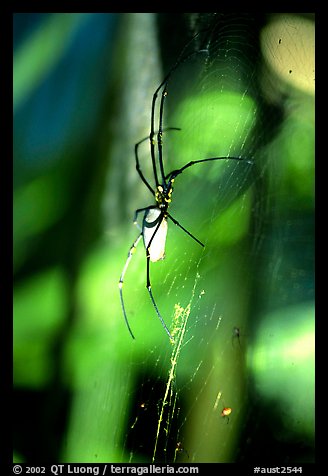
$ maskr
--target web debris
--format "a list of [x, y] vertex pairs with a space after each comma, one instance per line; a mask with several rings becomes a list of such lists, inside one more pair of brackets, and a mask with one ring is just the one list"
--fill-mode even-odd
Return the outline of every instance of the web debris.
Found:
[[[173, 402], [172, 413], [174, 413], [177, 395], [174, 393], [173, 386], [175, 380], [177, 364], [182, 345], [191, 308], [190, 302], [185, 309], [178, 304], [175, 304], [175, 313], [173, 321], [174, 325], [172, 336], [174, 339], [173, 347], [170, 360], [171, 362], [171, 368], [170, 368], [164, 396], [162, 403], [158, 422], [153, 455], [152, 462], [156, 461], [155, 460], [159, 436], [163, 420], [165, 407], [169, 404], [169, 407]], [[169, 424], [169, 415], [168, 413], [167, 424], [165, 431], [168, 432]]]

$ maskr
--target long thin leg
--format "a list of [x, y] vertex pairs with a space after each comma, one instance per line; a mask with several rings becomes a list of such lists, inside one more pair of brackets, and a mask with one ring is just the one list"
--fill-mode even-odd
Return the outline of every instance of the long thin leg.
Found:
[[158, 318], [160, 319], [161, 323], [170, 339], [171, 340], [173, 339], [171, 334], [162, 317], [160, 313], [152, 293], [150, 281], [149, 270], [149, 266], [150, 260], [148, 255], [147, 260], [147, 288], [153, 305], [156, 311]]
[[[250, 164], [252, 164], [252, 162], [246, 159], [244, 159], [240, 157], [216, 157], [214, 158], [201, 159], [199, 160], [191, 161], [181, 168], [173, 171], [168, 174], [165, 178], [165, 179], [170, 181], [168, 182], [173, 182], [176, 176], [180, 174], [186, 169], [198, 163], [201, 163], [211, 161], [229, 159], [235, 160], [244, 161]], [[193, 235], [185, 228], [174, 218], [167, 212], [166, 214], [168, 218], [169, 218], [179, 227], [187, 234], [198, 243], [202, 246], [204, 247], [204, 244]]]
[[[148, 135], [146, 138], [144, 138], [138, 142], [135, 146], [135, 151], [136, 169], [141, 179], [153, 195], [156, 194], [154, 190], [146, 179], [141, 169], [140, 164], [138, 153], [138, 151], [140, 144], [150, 139]], [[181, 130], [181, 128], [173, 127], [167, 127], [162, 130], [162, 132], [165, 132], [169, 130]], [[156, 183], [156, 178], [155, 181]]]
[[[164, 79], [160, 85], [156, 90], [153, 97], [152, 107], [151, 124], [151, 133], [150, 138], [153, 148], [155, 144], [153, 140], [154, 130], [155, 105], [159, 91], [163, 88], [162, 90], [160, 103], [159, 108], [159, 123], [157, 137], [158, 158], [158, 162], [160, 167], [161, 177], [161, 182], [166, 185], [166, 180], [164, 168], [163, 157], [163, 151], [162, 147], [163, 143], [162, 139], [163, 127], [164, 103], [167, 96], [167, 88], [170, 78], [179, 65], [194, 56], [205, 51], [208, 52], [207, 50], [202, 50], [194, 51], [183, 57], [185, 50], [198, 34], [190, 40], [180, 54], [176, 62]], [[153, 149], [152, 154], [152, 158], [154, 157], [153, 165], [155, 160], [155, 154]], [[157, 176], [157, 170], [156, 173]]]
[[150, 142], [150, 148], [152, 164], [156, 188], [159, 186], [159, 181], [158, 177], [156, 164], [155, 149], [155, 141], [154, 137], [155, 133], [155, 112], [156, 102], [159, 90], [162, 85], [158, 88], [157, 88], [154, 94], [152, 99], [151, 112], [151, 125], [149, 138]]
[[218, 157], [202, 159], [199, 160], [191, 161], [179, 169], [177, 169], [169, 173], [165, 178], [166, 180], [168, 179], [169, 181], [173, 179], [178, 175], [180, 174], [186, 169], [198, 163], [202, 163], [210, 161], [223, 160], [236, 160], [245, 162], [252, 165], [253, 163], [252, 161], [245, 159], [241, 157], [232, 157], [228, 156], [230, 157]]
[[[132, 257], [136, 250], [138, 244], [144, 233], [141, 231], [137, 238], [133, 243], [129, 250], [127, 259], [121, 274], [118, 285], [119, 286], [121, 305], [125, 321], [130, 334], [133, 339], [135, 339], [133, 333], [129, 324], [125, 308], [123, 296], [123, 290], [124, 278]], [[147, 282], [146, 286], [150, 296], [153, 305], [156, 311], [157, 315], [170, 339], [172, 339], [170, 332], [165, 323], [160, 313], [152, 293], [150, 279], [150, 256], [149, 249], [154, 238], [164, 218], [164, 213], [163, 216], [156, 227], [154, 232], [149, 242], [146, 250], [147, 268]], [[148, 209], [153, 207], [149, 207], [137, 210], [136, 215], [137, 213]]]
[[159, 221], [151, 238], [148, 244], [146, 249], [147, 269], [146, 286], [150, 296], [153, 305], [156, 311], [158, 317], [161, 323], [170, 339], [171, 340], [173, 339], [171, 334], [162, 317], [160, 313], [157, 305], [153, 296], [151, 288], [150, 275], [150, 247], [153, 240], [163, 220], [165, 220], [165, 217], [164, 212], [162, 217]]
[[169, 214], [167, 213], [168, 218], [170, 218], [173, 222], [173, 223], [179, 227], [187, 234], [198, 243], [203, 247], [205, 246], [204, 244], [193, 235], [185, 228], [175, 219]]
[[167, 81], [164, 85], [161, 97], [160, 105], [159, 118], [159, 125], [157, 137], [158, 155], [158, 160], [160, 167], [161, 175], [163, 185], [164, 183], [166, 184], [165, 180], [165, 176], [163, 160], [162, 156], [163, 152], [163, 139], [162, 141], [163, 136], [162, 131], [163, 133], [163, 124], [164, 102], [167, 95], [167, 91], [166, 87], [167, 85]]
[[156, 311], [158, 317], [161, 323], [170, 339], [171, 340], [173, 339], [172, 336], [161, 315], [158, 308], [152, 293], [150, 279], [150, 268], [149, 263], [150, 265], [150, 259], [148, 255], [147, 257], [147, 289], [149, 293], [152, 303]]
[[136, 165], [136, 169], [141, 179], [153, 195], [156, 193], [148, 182], [143, 174], [142, 169], [141, 171], [140, 165], [138, 153], [138, 148], [141, 143], [148, 139], [148, 137], [144, 139], [143, 139], [136, 144], [135, 145], [135, 153]]
[[136, 248], [142, 236], [142, 232], [141, 232], [130, 248], [126, 262], [122, 271], [118, 285], [119, 287], [121, 304], [125, 321], [128, 329], [133, 339], [135, 339], [134, 335], [133, 334], [128, 321], [124, 303], [123, 294], [122, 287], [123, 289], [124, 277], [125, 275], [130, 262], [133, 255], [136, 250]]

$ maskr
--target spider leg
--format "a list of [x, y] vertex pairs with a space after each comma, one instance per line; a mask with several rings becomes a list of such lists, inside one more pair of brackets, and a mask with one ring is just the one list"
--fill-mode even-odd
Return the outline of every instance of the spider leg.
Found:
[[[156, 194], [154, 190], [146, 179], [141, 169], [140, 164], [138, 152], [139, 146], [144, 142], [150, 139], [149, 135], [148, 137], [144, 138], [137, 143], [135, 145], [135, 151], [136, 169], [141, 179], [153, 195]], [[161, 130], [162, 133], [171, 130], [176, 130], [180, 132], [181, 128], [175, 127], [167, 127]]]
[[187, 48], [194, 40], [198, 36], [198, 32], [185, 46], [179, 56], [175, 63], [156, 90], [152, 98], [151, 115], [151, 130], [149, 135], [151, 156], [156, 187], [157, 188], [160, 184], [158, 178], [156, 163], [155, 144], [154, 138], [155, 134], [155, 109], [158, 95], [161, 89], [162, 89], [161, 97], [159, 107], [159, 125], [157, 135], [157, 142], [158, 160], [161, 176], [161, 183], [166, 185], [166, 179], [164, 169], [162, 144], [164, 104], [167, 94], [167, 86], [172, 75], [179, 65], [197, 54], [205, 52], [208, 53], [208, 49], [204, 50], [193, 51], [185, 56], [183, 56]]
[[146, 248], [147, 271], [146, 282], [146, 286], [153, 305], [157, 314], [158, 317], [162, 325], [170, 339], [171, 340], [173, 340], [172, 336], [162, 317], [154, 298], [151, 288], [150, 273], [150, 247], [153, 240], [162, 222], [162, 221], [166, 219], [164, 213], [163, 214], [163, 215], [156, 226], [155, 230]]
[[152, 293], [150, 279], [150, 270], [149, 266], [150, 260], [148, 255], [147, 257], [147, 289], [149, 293], [152, 303], [156, 311], [157, 315], [161, 322], [161, 323], [170, 339], [171, 340], [173, 340], [172, 336], [161, 315], [158, 308]]
[[168, 93], [167, 88], [170, 78], [179, 65], [185, 61], [198, 54], [202, 52], [209, 52], [206, 50], [193, 51], [184, 57], [183, 56], [185, 49], [188, 46], [186, 45], [177, 60], [175, 64], [168, 73], [160, 85], [155, 92], [153, 96], [152, 106], [151, 121], [151, 131], [150, 136], [151, 150], [151, 154], [154, 172], [156, 183], [156, 188], [159, 184], [158, 182], [157, 173], [155, 159], [155, 152], [154, 148], [155, 144], [153, 139], [154, 135], [155, 107], [156, 102], [159, 91], [162, 89], [160, 102], [159, 107], [159, 123], [157, 135], [157, 139], [158, 161], [160, 169], [161, 177], [161, 183], [166, 185], [166, 178], [164, 169], [163, 156], [163, 143], [162, 139], [163, 135], [163, 124], [164, 104]]
[[143, 139], [136, 144], [135, 145], [135, 155], [136, 165], [136, 169], [141, 179], [153, 195], [155, 194], [155, 192], [144, 176], [142, 171], [140, 167], [138, 152], [139, 145], [149, 138], [148, 137]]
[[[168, 182], [171, 186], [176, 176], [180, 174], [186, 169], [196, 164], [210, 161], [223, 160], [229, 160], [227, 159], [242, 161], [250, 164], [254, 163], [252, 161], [245, 159], [241, 157], [216, 157], [212, 158], [209, 158], [191, 161], [182, 167], [171, 172], [165, 176], [165, 180], [168, 180]], [[166, 214], [168, 218], [169, 218], [187, 234], [199, 244], [204, 247], [205, 245], [193, 235], [185, 228], [175, 219], [167, 212]]]
[[168, 218], [170, 218], [173, 222], [173, 223], [179, 227], [187, 234], [199, 244], [203, 247], [205, 246], [204, 244], [193, 235], [185, 228], [175, 219], [168, 213], [167, 214]]
[[163, 139], [162, 141], [163, 135], [163, 122], [164, 102], [167, 95], [167, 91], [166, 86], [167, 86], [167, 82], [163, 85], [163, 89], [162, 91], [159, 112], [159, 125], [157, 137], [158, 155], [158, 162], [159, 162], [162, 179], [162, 183], [165, 183], [165, 176], [163, 160]]
[[219, 157], [209, 158], [192, 161], [191, 161], [179, 169], [177, 169], [169, 173], [165, 178], [166, 180], [169, 179], [169, 182], [170, 181], [180, 174], [186, 169], [196, 164], [210, 161], [223, 160], [233, 160], [242, 161], [252, 165], [253, 163], [252, 161], [245, 159], [242, 157], [232, 157], [228, 156], [230, 157]]
[[124, 277], [125, 275], [130, 262], [138, 244], [143, 234], [141, 232], [133, 243], [129, 250], [127, 259], [121, 274], [120, 279], [118, 284], [120, 293], [121, 306], [123, 311], [124, 318], [128, 329], [133, 339], [135, 339], [134, 335], [133, 334], [128, 321], [124, 303], [123, 294], [122, 287], [123, 289]]

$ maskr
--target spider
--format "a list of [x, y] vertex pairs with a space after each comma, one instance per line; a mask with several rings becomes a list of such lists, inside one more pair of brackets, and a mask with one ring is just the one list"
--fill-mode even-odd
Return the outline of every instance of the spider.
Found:
[[[153, 204], [136, 210], [133, 223], [137, 224], [137, 216], [143, 212], [143, 217], [141, 231], [129, 250], [128, 255], [119, 280], [119, 288], [121, 305], [125, 321], [131, 337], [135, 338], [129, 324], [123, 298], [123, 286], [125, 275], [132, 257], [142, 237], [146, 253], [146, 287], [156, 313], [163, 327], [172, 342], [172, 336], [160, 312], [153, 295], [150, 277], [150, 262], [156, 262], [165, 258], [165, 246], [168, 227], [168, 220], [170, 220], [203, 248], [203, 243], [177, 221], [168, 211], [172, 198], [175, 179], [189, 168], [197, 164], [220, 160], [234, 160], [251, 162], [240, 157], [217, 157], [203, 158], [190, 161], [183, 166], [166, 174], [163, 158], [163, 132], [170, 130], [182, 130], [177, 127], [163, 128], [164, 103], [168, 93], [168, 84], [172, 74], [182, 62], [194, 55], [208, 50], [199, 50], [183, 57], [184, 48], [177, 61], [154, 92], [151, 104], [150, 135], [136, 143], [134, 148], [136, 168], [140, 178], [155, 200]], [[152, 167], [154, 186], [147, 180], [141, 168], [138, 152], [140, 144], [148, 140], [150, 144], [150, 155]], [[159, 114], [157, 127], [155, 128], [155, 107], [159, 107]]]
[[225, 418], [227, 423], [229, 423], [229, 416], [232, 412], [232, 408], [230, 407], [225, 407], [222, 409], [221, 416], [221, 417]]
[[241, 347], [240, 340], [240, 328], [236, 326], [233, 327], [232, 338], [232, 345], [234, 345], [234, 340], [237, 339], [238, 341], [239, 347]]
[[184, 452], [187, 456], [189, 460], [189, 454], [185, 448], [183, 446], [181, 441], [177, 442], [175, 450], [175, 456], [178, 453], [182, 453]]

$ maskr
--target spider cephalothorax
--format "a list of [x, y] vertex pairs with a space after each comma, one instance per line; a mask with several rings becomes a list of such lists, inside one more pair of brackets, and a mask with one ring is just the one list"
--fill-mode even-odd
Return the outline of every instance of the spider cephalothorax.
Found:
[[174, 179], [171, 179], [164, 189], [163, 186], [159, 185], [158, 184], [157, 189], [155, 194], [155, 198], [157, 205], [159, 209], [167, 210], [169, 205], [170, 204], [172, 200], [173, 186]]

